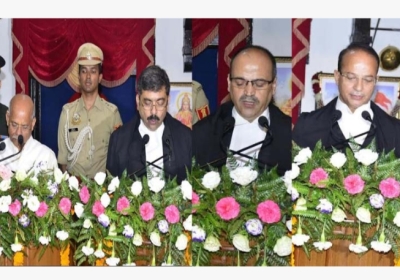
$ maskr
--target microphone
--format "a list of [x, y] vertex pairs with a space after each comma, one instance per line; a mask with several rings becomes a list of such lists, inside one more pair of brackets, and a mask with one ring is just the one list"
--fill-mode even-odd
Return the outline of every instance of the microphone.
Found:
[[[24, 145], [23, 141], [23, 137], [22, 135], [18, 135], [18, 143], [20, 147], [20, 150], [16, 153], [4, 158], [0, 160], [0, 162], [4, 161], [21, 153]], [[2, 146], [1, 144], [3, 144], [4, 146], [3, 150], [5, 148], [5, 144], [6, 143], [2, 142], [1, 141], [0, 147]]]
[[369, 112], [367, 111], [363, 111], [361, 115], [364, 119], [370, 122], [374, 130], [376, 129], [376, 126], [373, 121]]
[[4, 142], [0, 142], [0, 151], [3, 151], [4, 150], [6, 146]]
[[264, 116], [262, 116], [258, 118], [258, 124], [262, 127], [266, 128], [266, 131], [269, 142], [265, 145], [268, 145], [272, 140], [272, 132], [270, 128], [268, 119]]
[[142, 139], [143, 146], [147, 144], [149, 141], [149, 135], [147, 134], [145, 134]]

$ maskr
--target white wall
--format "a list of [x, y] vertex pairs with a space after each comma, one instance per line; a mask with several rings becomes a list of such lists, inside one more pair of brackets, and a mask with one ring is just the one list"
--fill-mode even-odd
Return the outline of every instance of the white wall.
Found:
[[15, 92], [15, 79], [12, 73], [12, 50], [11, 29], [11, 25], [12, 19], [2, 18], [0, 20], [0, 55], [6, 60], [6, 65], [1, 69], [1, 73], [0, 77], [2, 84], [0, 91], [0, 102], [8, 106], [9, 106], [9, 102]]
[[253, 44], [260, 45], [265, 47], [269, 49], [274, 56], [292, 57], [292, 48], [291, 39], [292, 33], [291, 18], [280, 18], [276, 19], [270, 18], [266, 19], [255, 18], [253, 21]]

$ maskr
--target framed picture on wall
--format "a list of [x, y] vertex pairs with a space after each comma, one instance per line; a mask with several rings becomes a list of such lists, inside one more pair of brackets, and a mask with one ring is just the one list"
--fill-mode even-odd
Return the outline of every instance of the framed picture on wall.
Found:
[[171, 83], [170, 94], [170, 101], [168, 105], [168, 112], [182, 123], [190, 128], [192, 127], [192, 110], [193, 112], [192, 103], [193, 105], [192, 98], [192, 82], [183, 82], [181, 83]]
[[[396, 115], [398, 109], [394, 110], [399, 94], [400, 84], [400, 77], [383, 77], [379, 77], [374, 92], [372, 96], [372, 100], [386, 112], [392, 115]], [[323, 105], [327, 104], [334, 98], [338, 95], [338, 88], [332, 73], [320, 73], [319, 78], [322, 96], [322, 101]]]
[[276, 92], [274, 98], [274, 103], [287, 115], [291, 116], [291, 99], [292, 67], [292, 57], [276, 57], [277, 67], [277, 85]]

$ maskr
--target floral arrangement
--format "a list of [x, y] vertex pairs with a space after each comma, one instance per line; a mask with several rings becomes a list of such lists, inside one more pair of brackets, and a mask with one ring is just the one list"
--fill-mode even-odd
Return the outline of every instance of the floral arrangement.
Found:
[[220, 172], [213, 168], [207, 169], [202, 169], [194, 162], [192, 171], [188, 179], [193, 188], [192, 204], [193, 202], [192, 253], [193, 265], [200, 266], [215, 265], [215, 260], [224, 259], [223, 265], [289, 266], [292, 249], [292, 244], [290, 235], [291, 221], [291, 200], [283, 178], [278, 175], [275, 168], [269, 171], [258, 171], [254, 160], [243, 166], [239, 166], [233, 157], [229, 155], [229, 167], [223, 166]]
[[[382, 254], [393, 252], [396, 259], [399, 259], [400, 215], [400, 161], [391, 150], [391, 152], [378, 154], [374, 142], [365, 149], [347, 148], [344, 153], [334, 149], [330, 151], [323, 148], [319, 141], [313, 151], [308, 148], [301, 148], [293, 143], [293, 157], [292, 170], [287, 175], [288, 184], [294, 205], [292, 214], [294, 220], [292, 241], [295, 246], [301, 246], [308, 256], [311, 249], [319, 252], [332, 248], [332, 240], [348, 240], [350, 244], [348, 249], [356, 254], [362, 255], [369, 250], [373, 250]], [[340, 233], [334, 230], [339, 227], [347, 228]]]
[[[52, 174], [28, 174], [18, 171], [14, 174], [4, 166], [0, 166], [0, 254], [15, 261], [17, 254], [24, 254], [24, 248], [30, 246], [42, 248], [41, 256], [48, 247], [61, 249], [61, 259], [70, 259], [67, 254], [71, 252], [75, 265], [134, 265], [138, 251], [143, 250], [141, 262], [146, 265], [188, 265], [190, 258], [190, 220], [192, 187], [185, 181], [179, 187], [176, 180], [165, 181], [162, 176], [131, 180], [125, 173], [119, 178], [99, 172], [92, 181], [84, 177], [77, 178], [56, 168]], [[61, 264], [70, 265], [66, 261], [61, 260]]]

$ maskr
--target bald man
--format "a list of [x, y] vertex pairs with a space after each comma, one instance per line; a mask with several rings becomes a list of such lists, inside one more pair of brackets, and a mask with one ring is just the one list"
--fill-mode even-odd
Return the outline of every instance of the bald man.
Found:
[[32, 134], [36, 121], [34, 106], [32, 99], [27, 95], [21, 94], [17, 94], [10, 100], [9, 109], [6, 114], [6, 118], [8, 129], [9, 138], [4, 140], [5, 148], [0, 153], [0, 164], [8, 167], [14, 172], [19, 170], [23, 170], [27, 173], [34, 172], [36, 176], [41, 171], [46, 173], [51, 172], [58, 166], [55, 154], [51, 149], [33, 138]]

